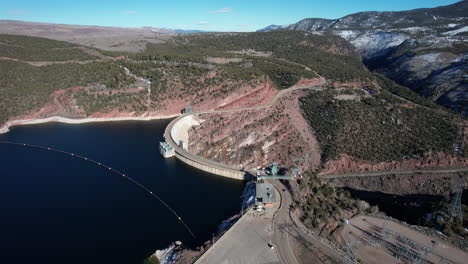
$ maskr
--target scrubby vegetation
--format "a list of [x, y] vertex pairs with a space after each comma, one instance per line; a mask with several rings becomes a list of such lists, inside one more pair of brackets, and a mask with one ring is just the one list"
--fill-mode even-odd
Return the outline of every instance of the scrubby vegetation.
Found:
[[[351, 194], [347, 191], [339, 188], [330, 187], [330, 186], [320, 181], [314, 173], [308, 173], [302, 178], [297, 181], [299, 187], [300, 195], [294, 205], [294, 208], [300, 209], [302, 222], [309, 228], [324, 231], [327, 233], [332, 232], [329, 228], [334, 226], [353, 215], [360, 213], [372, 213], [378, 211], [378, 207], [372, 207], [364, 201], [353, 198]], [[327, 227], [327, 225], [332, 222], [336, 223]]]
[[66, 42], [59, 41], [35, 37], [12, 35], [4, 35], [0, 34], [0, 57], [7, 57], [27, 61], [49, 61], [88, 60], [96, 59], [96, 57], [89, 54], [80, 49], [80, 46]]
[[[354, 54], [352, 46], [343, 39], [330, 34], [322, 36], [312, 35], [297, 31], [271, 31], [273, 32], [253, 33], [242, 33], [210, 34], [183, 36], [174, 39], [171, 45], [175, 45], [179, 50], [184, 50], [194, 54], [205, 54], [211, 56], [219, 56], [229, 51], [245, 51], [252, 50], [262, 52], [271, 52], [273, 57], [284, 59], [288, 61], [301, 64], [312, 69], [321, 75], [332, 80], [345, 81], [360, 79], [361, 80], [372, 80], [374, 77], [364, 66], [361, 62], [361, 58]], [[196, 58], [195, 55], [190, 58]], [[200, 55], [197, 59], [201, 59]]]
[[[105, 85], [104, 91], [133, 87], [135, 79], [125, 74], [124, 67], [128, 68], [130, 72], [151, 81], [151, 90], [149, 104], [142, 93], [102, 93], [102, 86], [96, 90], [91, 88], [73, 95], [77, 104], [89, 114], [95, 111], [110, 111], [113, 107], [121, 110], [140, 111], [156, 108], [161, 101], [167, 98], [178, 98], [195, 95], [194, 103], [200, 102], [204, 99], [203, 94], [208, 92], [216, 98], [226, 95], [243, 85], [260, 80], [271, 80], [278, 89], [290, 87], [302, 78], [312, 78], [317, 77], [315, 72], [333, 80], [373, 79], [373, 78], [353, 52], [353, 48], [342, 39], [332, 35], [321, 36], [307, 35], [302, 32], [270, 32], [266, 33], [224, 33], [193, 35], [181, 35], [161, 44], [149, 44], [144, 52], [135, 54], [100, 52], [112, 56], [123, 55], [129, 58], [125, 60], [98, 62], [83, 64], [70, 63], [37, 67], [20, 62], [23, 61], [78, 61], [98, 59], [92, 55], [94, 50], [69, 43], [41, 38], [10, 35], [0, 35], [0, 56], [17, 59], [21, 61], [1, 61], [1, 86], [0, 91], [2, 98], [0, 119], [1, 123], [14, 116], [22, 115], [45, 104], [52, 92], [76, 86]], [[227, 58], [238, 58], [238, 62], [219, 64], [210, 63], [206, 60], [207, 56]], [[208, 91], [210, 87], [218, 87], [213, 91]]]
[[[133, 73], [151, 81], [151, 87], [152, 91], [151, 95], [154, 102], [163, 100], [168, 97], [181, 99], [193, 95], [201, 95], [205, 92], [212, 86], [219, 86], [216, 90], [211, 92], [212, 96], [217, 97], [224, 96], [236, 89], [238, 89], [241, 84], [245, 84], [265, 74], [251, 67], [241, 67], [235, 64], [217, 65], [211, 65], [199, 63], [187, 62], [149, 61], [137, 62], [128, 61], [122, 64], [126, 67]], [[195, 99], [198, 101], [204, 99], [201, 97]]]
[[[468, 206], [462, 204], [462, 218], [458, 217], [459, 216], [453, 217], [450, 213], [450, 201], [443, 200], [435, 204], [433, 207], [434, 208], [433, 213], [429, 214], [425, 219], [421, 219], [422, 223], [428, 226], [434, 227], [438, 230], [442, 231], [445, 235], [450, 236], [456, 235], [464, 238], [468, 238], [468, 232], [465, 231], [464, 228], [468, 223]], [[462, 220], [463, 218], [463, 224], [461, 220]]]
[[298, 82], [302, 78], [314, 78], [318, 77], [313, 71], [304, 69], [304, 67], [294, 64], [289, 63], [284, 61], [271, 59], [252, 59], [252, 67], [261, 71], [269, 76], [271, 80], [275, 83], [278, 88], [287, 88], [292, 86]]
[[361, 100], [336, 100], [334, 96], [338, 93], [334, 90], [327, 90], [323, 92], [314, 93], [301, 100], [302, 109], [306, 118], [315, 132], [321, 147], [323, 161], [336, 158], [343, 152], [358, 158], [373, 161], [381, 161], [402, 160], [408, 158], [420, 157], [430, 151], [441, 151], [453, 154], [453, 145], [460, 142], [459, 133], [459, 128], [452, 116], [448, 116], [422, 107], [407, 107], [404, 101], [400, 100], [385, 92], [373, 97], [368, 97]]
[[[332, 81], [358, 81], [370, 87], [376, 83], [393, 94], [432, 108], [439, 107], [404, 88], [380, 76], [376, 77], [366, 69], [352, 47], [342, 39], [333, 35], [316, 36], [296, 31], [275, 31], [264, 33], [220, 33], [178, 36], [163, 44], [148, 44], [146, 51], [138, 54], [112, 54], [126, 55], [129, 59], [81, 64], [70, 63], [37, 67], [22, 62], [0, 61], [0, 123], [44, 106], [54, 91], [79, 86], [89, 86], [71, 95], [75, 103], [89, 115], [96, 112], [108, 112], [113, 110], [142, 112], [156, 110], [164, 100], [191, 98], [193, 104], [202, 103], [208, 93], [211, 98], [221, 98], [245, 85], [254, 85], [271, 80], [278, 89], [290, 87], [302, 78], [315, 78], [318, 74]], [[451, 119], [422, 108], [406, 108], [399, 105], [406, 103], [385, 92], [359, 101], [344, 101], [334, 100], [334, 91], [328, 91], [314, 94], [302, 100], [302, 107], [306, 117], [315, 131], [321, 145], [324, 160], [336, 157], [343, 152], [356, 157], [376, 161], [400, 159], [422, 155], [428, 151], [450, 151], [457, 140], [458, 128]], [[29, 61], [80, 60], [92, 58], [77, 45], [39, 38], [5, 35], [0, 37], [0, 55]], [[150, 90], [120, 91], [138, 87], [138, 82], [131, 73], [151, 81]], [[207, 56], [223, 58], [237, 58], [232, 62], [220, 64], [207, 62]], [[131, 74], [125, 72], [126, 66]]]
[[50, 99], [49, 96], [55, 91], [77, 86], [83, 86], [91, 84], [100, 84], [105, 85], [106, 89], [117, 89], [124, 86], [133, 81], [132, 79], [126, 76], [124, 70], [117, 65], [105, 62], [100, 62], [85, 64], [76, 64], [72, 63], [60, 65], [52, 65], [40, 67], [36, 67], [25, 63], [8, 61], [0, 61], [0, 99], [0, 123], [3, 123], [11, 117], [25, 114], [32, 109], [42, 107]]
[[136, 111], [142, 112], [147, 110], [147, 106], [146, 106], [144, 101], [146, 97], [146, 91], [141, 91], [137, 93], [115, 93], [111, 92], [110, 94], [100, 94], [93, 91], [81, 91], [74, 94], [78, 105], [85, 111], [87, 115], [90, 115], [97, 112], [104, 113], [112, 111], [113, 109], [117, 109], [122, 112], [127, 111], [127, 112]]
[[435, 52], [448, 52], [453, 54], [460, 55], [468, 52], [468, 44], [464, 42], [458, 42], [451, 44], [451, 46], [442, 48], [429, 48], [417, 50], [414, 54], [417, 55], [422, 55]]
[[410, 89], [404, 86], [400, 85], [393, 81], [378, 73], [374, 73], [377, 79], [379, 86], [393, 94], [412, 102], [434, 109], [446, 109], [441, 106], [426, 98], [419, 95]]

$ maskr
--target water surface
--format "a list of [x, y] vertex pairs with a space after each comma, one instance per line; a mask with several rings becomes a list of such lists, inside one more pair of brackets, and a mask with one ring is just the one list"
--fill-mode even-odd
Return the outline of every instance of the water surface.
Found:
[[89, 162], [54, 152], [18, 146], [0, 145], [0, 259], [0, 263], [137, 263], [157, 249], [164, 248], [171, 242], [180, 240], [187, 246], [194, 247], [211, 238], [219, 223], [240, 210], [240, 197], [242, 193], [243, 182], [209, 174], [190, 167], [175, 159], [163, 159], [158, 152], [157, 145], [169, 120], [152, 121], [136, 121], [93, 123], [75, 125], [54, 123], [13, 127], [9, 133], [0, 135], [0, 140], [42, 145], [78, 154], [103, 163], [136, 179], [167, 202], [183, 219], [198, 238], [194, 240], [171, 213], [155, 199], [127, 180]]

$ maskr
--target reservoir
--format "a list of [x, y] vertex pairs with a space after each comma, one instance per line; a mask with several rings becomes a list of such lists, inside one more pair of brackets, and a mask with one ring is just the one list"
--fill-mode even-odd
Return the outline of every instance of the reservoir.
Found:
[[158, 145], [169, 119], [150, 121], [133, 121], [90, 123], [76, 125], [57, 123], [52, 123], [12, 127], [7, 134], [0, 134], [0, 141], [8, 141], [39, 145], [74, 153], [102, 163], [133, 178], [157, 195], [176, 211], [196, 236], [195, 240], [173, 214], [156, 199], [130, 181], [88, 161], [60, 153], [28, 147], [0, 144], [0, 263], [92, 263], [137, 264], [157, 249], [165, 248], [172, 242], [179, 240], [187, 247], [195, 247], [210, 239], [221, 221], [239, 212], [243, 187], [243, 182], [210, 174], [190, 167], [174, 158], [165, 159], [159, 154]]

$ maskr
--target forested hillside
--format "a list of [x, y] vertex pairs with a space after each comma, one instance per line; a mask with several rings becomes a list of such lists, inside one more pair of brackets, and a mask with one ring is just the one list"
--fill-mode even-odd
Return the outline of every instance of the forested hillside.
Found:
[[[75, 118], [94, 116], [140, 116], [176, 114], [190, 104], [198, 111], [225, 107], [254, 106], [267, 103], [277, 93], [274, 89], [283, 89], [293, 86], [301, 80], [324, 77], [328, 83], [323, 91], [301, 99], [303, 113], [319, 142], [323, 162], [335, 159], [344, 153], [354, 157], [375, 162], [410, 159], [423, 156], [430, 152], [441, 152], [451, 155], [463, 155], [464, 143], [461, 134], [461, 119], [403, 86], [396, 84], [383, 76], [369, 72], [351, 45], [341, 38], [330, 34], [316, 35], [295, 31], [275, 31], [263, 33], [220, 33], [180, 35], [160, 44], [148, 43], [146, 51], [139, 53], [123, 53], [107, 52], [46, 39], [7, 35], [0, 35], [3, 57], [0, 62], [0, 123], [30, 115], [36, 118], [59, 115]], [[38, 60], [47, 63], [37, 64]], [[455, 146], [460, 150], [454, 153]]]
[[[331, 80], [346, 81], [361, 79], [372, 79], [373, 77], [367, 70], [361, 62], [361, 59], [354, 52], [354, 48], [341, 38], [330, 34], [319, 36], [296, 31], [290, 32], [245, 33], [217, 34], [209, 34], [185, 36], [178, 37], [173, 40], [174, 45], [178, 48], [187, 50], [193, 53], [219, 55], [226, 52], [239, 51], [247, 51], [242, 54], [249, 54], [247, 50], [254, 50], [258, 52], [264, 52], [267, 54], [271, 54], [271, 58], [281, 59], [300, 64], [308, 67], [319, 74]], [[279, 68], [278, 73], [283, 69]]]
[[0, 57], [4, 57], [13, 58], [26, 61], [49, 61], [88, 60], [96, 59], [97, 57], [84, 52], [79, 45], [73, 44], [66, 42], [33, 37], [14, 35], [0, 35]]
[[340, 154], [345, 153], [357, 158], [375, 162], [396, 160], [401, 161], [407, 159], [422, 157], [429, 152], [444, 152], [455, 155], [454, 146], [463, 142], [460, 128], [456, 121], [456, 117], [423, 107], [408, 105], [402, 100], [391, 95], [385, 91], [378, 95], [357, 100], [336, 100], [340, 92], [333, 90], [329, 90], [324, 92], [314, 93], [302, 99], [302, 108], [306, 118], [315, 132], [322, 149], [322, 159], [325, 161], [339, 158]]
[[[139, 53], [120, 53], [100, 51], [69, 43], [41, 38], [11, 35], [0, 35], [1, 79], [0, 95], [4, 98], [1, 103], [1, 124], [11, 118], [23, 116], [53, 100], [50, 95], [55, 91], [64, 90], [67, 103], [70, 111], [62, 114], [73, 116], [91, 115], [96, 112], [105, 113], [113, 110], [141, 112], [149, 111], [156, 112], [162, 109], [166, 99], [189, 99], [187, 104], [201, 104], [208, 99], [220, 100], [246, 85], [254, 86], [266, 81], [272, 83], [275, 88], [282, 89], [292, 86], [302, 78], [316, 78], [318, 73], [332, 80], [370, 80], [374, 78], [365, 68], [353, 52], [353, 48], [337, 37], [331, 35], [323, 36], [310, 36], [300, 32], [291, 32], [285, 33], [271, 32], [267, 33], [206, 34], [180, 35], [163, 44], [148, 43], [146, 51]], [[110, 58], [124, 55], [127, 59], [115, 60]], [[69, 88], [85, 87], [72, 92]], [[141, 91], [148, 87], [149, 91]]]
[[123, 70], [114, 64], [102, 62], [98, 62], [80, 65], [75, 63], [65, 64], [58, 64], [39, 67], [33, 66], [22, 62], [0, 61], [0, 102], [0, 123], [4, 123], [10, 117], [26, 114], [33, 109], [39, 108], [45, 105], [50, 99], [50, 95], [57, 90], [80, 86], [84, 86], [90, 84], [100, 84], [104, 85], [110, 89], [117, 89], [132, 81], [131, 79], [126, 76]]

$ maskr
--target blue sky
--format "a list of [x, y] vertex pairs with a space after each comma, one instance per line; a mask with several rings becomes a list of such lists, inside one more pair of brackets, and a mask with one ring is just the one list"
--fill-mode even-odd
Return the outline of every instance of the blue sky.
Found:
[[153, 0], [81, 0], [77, 1], [59, 0], [3, 0], [0, 6], [0, 19], [8, 19], [41, 22], [71, 24], [134, 27], [148, 26], [169, 28], [196, 29], [220, 31], [253, 31], [272, 24], [290, 24], [309, 17], [338, 18], [348, 14], [363, 11], [395, 11], [426, 7], [432, 7], [451, 4], [458, 0], [321, 0], [239, 0], [223, 1], [207, 0], [187, 1], [167, 0], [163, 1]]

